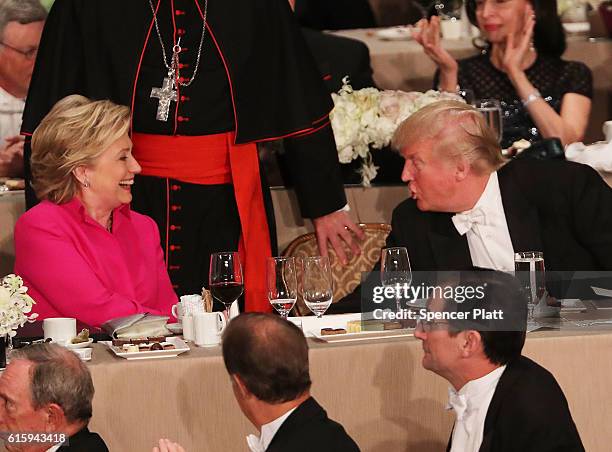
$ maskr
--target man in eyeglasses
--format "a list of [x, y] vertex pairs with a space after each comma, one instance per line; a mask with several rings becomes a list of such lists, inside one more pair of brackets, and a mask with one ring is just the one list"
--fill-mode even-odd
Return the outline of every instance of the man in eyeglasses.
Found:
[[520, 452], [585, 451], [562, 391], [551, 373], [533, 361], [521, 355], [525, 341], [526, 307], [518, 281], [510, 274], [489, 270], [442, 276], [443, 295], [429, 299], [427, 317], [416, 324], [415, 337], [422, 341], [423, 351], [422, 366], [441, 376], [450, 383], [448, 409], [455, 410], [456, 420], [446, 449], [450, 452]]
[[0, 176], [19, 177], [23, 175], [23, 140], [19, 133], [21, 123], [21, 119], [30, 82], [38, 47], [47, 13], [38, 0], [0, 0]]

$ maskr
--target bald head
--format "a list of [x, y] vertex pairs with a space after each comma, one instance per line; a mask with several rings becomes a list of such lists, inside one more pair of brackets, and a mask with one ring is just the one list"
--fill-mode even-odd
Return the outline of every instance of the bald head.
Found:
[[237, 317], [230, 322], [223, 334], [223, 356], [226, 368], [230, 375], [238, 375], [251, 393], [261, 400], [270, 403], [281, 403], [295, 399], [309, 390], [311, 382], [309, 374], [308, 355], [308, 347], [302, 331], [292, 323], [270, 314], [256, 313], [245, 313]]

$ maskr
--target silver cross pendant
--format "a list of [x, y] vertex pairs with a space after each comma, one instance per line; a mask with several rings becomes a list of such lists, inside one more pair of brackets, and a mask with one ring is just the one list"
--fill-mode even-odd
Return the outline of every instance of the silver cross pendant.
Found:
[[153, 87], [151, 91], [150, 97], [159, 99], [158, 107], [156, 117], [157, 121], [167, 121], [169, 114], [170, 104], [172, 101], [177, 102], [177, 92], [174, 85], [174, 72], [170, 70], [167, 77], [163, 79], [163, 83], [161, 88], [157, 87]]

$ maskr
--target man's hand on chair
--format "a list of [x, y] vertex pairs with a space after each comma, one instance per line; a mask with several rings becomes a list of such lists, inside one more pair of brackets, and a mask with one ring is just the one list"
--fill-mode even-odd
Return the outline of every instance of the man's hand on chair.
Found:
[[364, 240], [365, 236], [361, 228], [353, 222], [345, 211], [337, 211], [327, 215], [313, 219], [314, 226], [319, 250], [322, 256], [328, 256], [328, 241], [330, 242], [342, 264], [346, 265], [348, 261], [343, 243], [344, 241], [354, 255], [359, 255], [361, 252], [359, 244], [357, 243], [353, 234], [360, 240]]

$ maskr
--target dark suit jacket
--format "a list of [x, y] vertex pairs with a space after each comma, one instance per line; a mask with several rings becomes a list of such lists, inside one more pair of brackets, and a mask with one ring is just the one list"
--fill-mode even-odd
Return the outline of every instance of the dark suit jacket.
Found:
[[[564, 161], [513, 160], [497, 171], [503, 205], [514, 251], [543, 251], [546, 269], [574, 271], [583, 270], [612, 270], [612, 190], [593, 169], [585, 165]], [[452, 213], [421, 212], [413, 199], [408, 199], [399, 204], [393, 213], [391, 233], [387, 241], [387, 246], [405, 246], [408, 250], [413, 270], [468, 270], [473, 267], [466, 236], [460, 236], [452, 223]]]
[[354, 39], [333, 35], [316, 30], [302, 27], [302, 32], [307, 44], [311, 51], [323, 79], [330, 93], [338, 91], [342, 85], [342, 77], [349, 76], [351, 86], [356, 89], [375, 86], [372, 77], [372, 71], [370, 63], [370, 56], [368, 47], [362, 42]]
[[361, 450], [346, 432], [341, 425], [328, 418], [325, 410], [316, 402], [314, 398], [310, 397], [300, 405], [284, 422], [273, 438], [265, 452], [353, 452]]
[[60, 447], [57, 451], [74, 452], [108, 452], [108, 449], [103, 440], [97, 433], [92, 432], [86, 427], [67, 439], [69, 445]]
[[[479, 452], [573, 452], [585, 451], [573, 420], [565, 397], [554, 377], [550, 372], [528, 358], [522, 356], [509, 364], [500, 379], [486, 415], [482, 442]], [[448, 452], [451, 445], [449, 439]]]
[[295, 13], [301, 26], [322, 30], [331, 30], [361, 28], [372, 28], [376, 26], [374, 15], [368, 0], [295, 0]]

